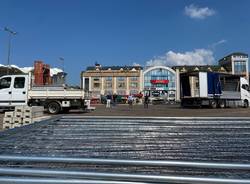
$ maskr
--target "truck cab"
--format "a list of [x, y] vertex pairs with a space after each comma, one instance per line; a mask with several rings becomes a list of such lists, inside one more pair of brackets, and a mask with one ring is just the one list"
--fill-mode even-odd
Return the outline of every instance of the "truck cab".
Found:
[[13, 107], [19, 105], [26, 105], [28, 100], [27, 98], [28, 86], [28, 75], [7, 75], [0, 78], [0, 105], [2, 108], [9, 107]]
[[243, 107], [249, 107], [250, 97], [250, 89], [248, 81], [244, 78], [242, 77], [240, 80], [241, 87], [240, 91], [241, 89], [241, 96]]

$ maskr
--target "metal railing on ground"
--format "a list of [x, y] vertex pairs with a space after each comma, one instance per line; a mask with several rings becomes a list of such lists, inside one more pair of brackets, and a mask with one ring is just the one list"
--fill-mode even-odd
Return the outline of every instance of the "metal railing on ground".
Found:
[[163, 166], [168, 167], [166, 166], [183, 167], [201, 168], [218, 169], [231, 169], [250, 170], [250, 164], [230, 163], [207, 162], [194, 162], [183, 161], [161, 160], [133, 160], [113, 159], [109, 159], [87, 158], [72, 158], [66, 157], [68, 158], [62, 157], [44, 157], [14, 156], [10, 156], [0, 155], [0, 161], [23, 162], [31, 162], [56, 163], [87, 164], [109, 165], [123, 165], [144, 166]]
[[[250, 179], [227, 178], [211, 177], [184, 176], [164, 175], [137, 174], [105, 172], [89, 172], [66, 170], [42, 169], [26, 168], [0, 167], [0, 183], [3, 184], [74, 184], [94, 183], [105, 184], [107, 183], [112, 184], [143, 184], [156, 183], [168, 183], [207, 184], [229, 184], [233, 183], [244, 184], [250, 184]], [[123, 160], [107, 159], [85, 158], [74, 158], [52, 157], [39, 157], [17, 156], [8, 156], [0, 155], [0, 162], [18, 162], [55, 163], [87, 164], [104, 165], [109, 165], [150, 166], [173, 167], [184, 167], [213, 169], [244, 170], [250, 170], [250, 164], [226, 163], [191, 162], [179, 161], [153, 160]]]

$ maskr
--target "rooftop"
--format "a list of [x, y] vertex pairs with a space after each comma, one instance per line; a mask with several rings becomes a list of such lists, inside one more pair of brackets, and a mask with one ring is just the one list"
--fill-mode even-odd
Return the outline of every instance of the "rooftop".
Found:
[[243, 56], [248, 57], [248, 54], [246, 54], [242, 52], [234, 52], [220, 59], [219, 62], [229, 58], [232, 56]]
[[182, 72], [186, 72], [201, 71], [208, 72], [206, 71], [221, 72], [226, 72], [226, 69], [224, 67], [217, 65], [186, 65], [182, 66], [176, 66], [172, 67], [174, 70], [179, 69], [181, 73]]
[[90, 66], [86, 68], [86, 71], [91, 70], [96, 70], [98, 68], [100, 70], [122, 70], [120, 69], [127, 70], [132, 70], [133, 68], [137, 70], [141, 70], [144, 68], [141, 66]]

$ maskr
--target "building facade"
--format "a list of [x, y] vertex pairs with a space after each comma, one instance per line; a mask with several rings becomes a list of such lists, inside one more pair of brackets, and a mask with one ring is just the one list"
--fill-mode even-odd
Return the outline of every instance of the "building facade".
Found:
[[[244, 77], [249, 80], [248, 55], [243, 53], [233, 53], [219, 60], [218, 65], [201, 65], [173, 66], [172, 68], [165, 66], [155, 66], [147, 67], [143, 70], [142, 66], [107, 66], [103, 67], [97, 64], [93, 67], [87, 67], [86, 71], [82, 72], [82, 87], [87, 91], [91, 92], [93, 98], [98, 98], [102, 95], [112, 94], [125, 95], [133, 94], [134, 95], [141, 93], [149, 95], [152, 97], [159, 97], [163, 96], [168, 99], [180, 101], [180, 93], [179, 74], [181, 73], [198, 71], [203, 72], [214, 72], [235, 74], [240, 75]], [[192, 84], [196, 85], [197, 81], [193, 81]]]
[[175, 98], [176, 84], [176, 78], [175, 71], [172, 69], [168, 67], [164, 66], [152, 66], [154, 67], [149, 67], [144, 70], [143, 75], [143, 88], [144, 94], [146, 94], [150, 96], [158, 96], [156, 97], [164, 96], [167, 98], [172, 97], [170, 98]]
[[107, 66], [103, 67], [97, 64], [93, 67], [87, 67], [86, 71], [82, 72], [82, 88], [86, 90], [87, 91], [91, 92], [93, 98], [100, 98], [102, 94], [103, 95], [112, 94], [123, 95], [127, 95], [131, 94], [135, 95], [140, 93], [141, 91], [142, 93], [142, 67], [140, 66]]
[[219, 60], [219, 65], [224, 67], [227, 71], [229, 73], [243, 76], [244, 77], [248, 80], [249, 80], [249, 75], [248, 58], [248, 54], [237, 52], [238, 53], [233, 53]]

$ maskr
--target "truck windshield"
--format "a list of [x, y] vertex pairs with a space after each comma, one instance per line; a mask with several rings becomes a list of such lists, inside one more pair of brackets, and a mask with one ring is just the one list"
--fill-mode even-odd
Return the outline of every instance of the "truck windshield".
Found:
[[11, 84], [11, 77], [7, 77], [0, 79], [0, 89], [9, 88]]

